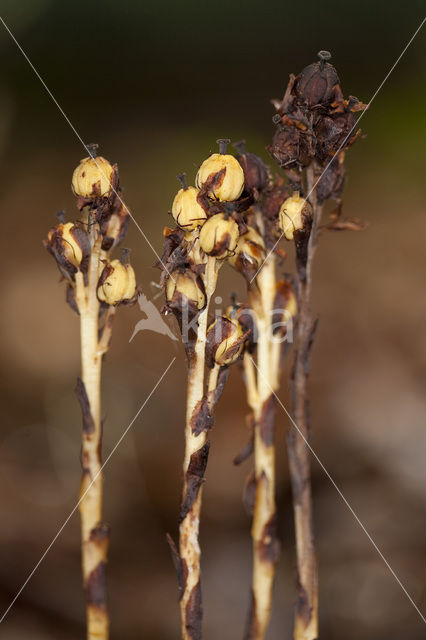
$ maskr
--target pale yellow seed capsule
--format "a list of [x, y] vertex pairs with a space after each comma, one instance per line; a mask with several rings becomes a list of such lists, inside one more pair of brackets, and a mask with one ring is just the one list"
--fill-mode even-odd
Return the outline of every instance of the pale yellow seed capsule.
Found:
[[174, 199], [172, 207], [172, 215], [178, 225], [187, 231], [191, 231], [202, 225], [207, 218], [207, 214], [197, 200], [197, 196], [200, 191], [194, 187], [190, 186], [190, 187], [180, 189]]
[[201, 229], [200, 234], [200, 247], [206, 254], [221, 259], [226, 258], [234, 252], [239, 238], [239, 231], [237, 223], [231, 217], [227, 217], [222, 213], [214, 215], [208, 219]]
[[72, 179], [72, 188], [74, 193], [85, 198], [100, 197], [107, 197], [112, 193], [113, 168], [109, 162], [100, 155], [95, 158], [89, 157], [82, 160], [74, 171]]
[[[215, 320], [208, 329], [207, 334], [207, 340], [211, 345], [213, 349], [213, 356], [216, 363], [222, 366], [231, 364], [237, 360], [241, 353], [244, 345], [241, 340], [244, 334], [242, 327], [238, 321], [228, 316], [224, 316]], [[219, 335], [222, 331], [227, 334], [223, 338]]]
[[116, 259], [108, 265], [112, 268], [111, 272], [102, 284], [98, 287], [97, 294], [100, 301], [105, 302], [110, 305], [115, 305], [125, 300], [129, 300], [135, 295], [136, 285], [135, 273], [130, 264], [122, 264], [120, 260]]
[[187, 253], [188, 261], [195, 265], [205, 264], [207, 261], [207, 257], [205, 253], [201, 250], [199, 238], [199, 234], [198, 230], [185, 233], [185, 240], [188, 244]]
[[213, 198], [223, 201], [233, 201], [239, 198], [244, 188], [244, 172], [238, 160], [233, 156], [228, 154], [214, 153], [202, 163], [196, 177], [196, 187], [201, 188], [210, 176], [224, 170], [224, 176], [217, 186], [214, 186], [208, 195]]
[[240, 236], [235, 250], [235, 254], [229, 257], [229, 263], [234, 267], [238, 267], [238, 259], [243, 256], [248, 262], [254, 265], [259, 265], [264, 258], [265, 252], [265, 244], [261, 235], [252, 227], [248, 227], [247, 232]]
[[76, 227], [72, 222], [69, 222], [64, 224], [58, 225], [62, 232], [62, 238], [64, 242], [63, 246], [65, 258], [73, 265], [78, 268], [82, 260], [83, 255], [82, 250], [80, 246], [76, 241], [72, 234], [72, 230]]
[[295, 231], [303, 229], [305, 222], [305, 215], [312, 215], [311, 207], [307, 200], [301, 197], [300, 196], [299, 192], [294, 192], [291, 197], [287, 198], [281, 206], [279, 213], [279, 224], [287, 240], [292, 240], [294, 236]]
[[198, 310], [201, 310], [205, 305], [206, 300], [205, 295], [198, 282], [196, 274], [192, 271], [180, 272], [179, 270], [175, 270], [168, 279], [166, 287], [166, 300], [169, 302], [173, 302], [177, 293], [179, 296], [179, 294], [195, 305]]

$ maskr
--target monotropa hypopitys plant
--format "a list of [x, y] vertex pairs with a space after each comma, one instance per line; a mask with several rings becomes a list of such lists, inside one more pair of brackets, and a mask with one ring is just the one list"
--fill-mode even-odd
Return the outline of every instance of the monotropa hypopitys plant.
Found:
[[109, 349], [115, 313], [119, 306], [133, 303], [136, 298], [136, 284], [134, 271], [129, 262], [129, 250], [123, 250], [119, 258], [113, 258], [112, 254], [125, 236], [130, 215], [120, 196], [117, 166], [96, 155], [95, 145], [88, 147], [91, 155], [80, 162], [72, 176], [72, 187], [80, 214], [77, 220], [66, 222], [64, 213], [59, 214], [59, 223], [50, 230], [44, 244], [55, 259], [66, 285], [67, 301], [80, 318], [81, 374], [77, 381], [76, 392], [82, 410], [82, 477], [80, 495], [82, 565], [86, 602], [87, 640], [107, 640], [109, 632], [106, 586], [106, 570], [109, 528], [103, 521], [103, 507], [101, 393], [101, 371], [103, 356]]
[[220, 267], [234, 255], [239, 237], [246, 227], [242, 213], [251, 203], [251, 196], [246, 192], [243, 168], [235, 157], [227, 152], [227, 140], [219, 140], [219, 153], [214, 153], [203, 162], [196, 176], [196, 186], [187, 186], [184, 176], [180, 176], [182, 187], [175, 197], [171, 212], [176, 224], [174, 229], [166, 228], [164, 252], [160, 265], [163, 270], [162, 277], [166, 300], [164, 313], [173, 312], [179, 323], [188, 363], [187, 404], [185, 434], [184, 483], [179, 523], [179, 549], [177, 550], [170, 539], [179, 578], [182, 638], [192, 640], [201, 636], [202, 611], [199, 534], [202, 492], [210, 445], [207, 434], [213, 423], [214, 408], [224, 387], [230, 366], [240, 357], [247, 334], [236, 318], [224, 313], [209, 321], [209, 306], [215, 291]]
[[[288, 177], [292, 193], [283, 200], [278, 211], [278, 222], [283, 236], [295, 245], [295, 284], [297, 311], [291, 380], [292, 400], [292, 415], [300, 433], [294, 428], [288, 429], [287, 446], [293, 497], [297, 563], [297, 597], [295, 611], [294, 640], [315, 640], [318, 636], [318, 578], [314, 543], [309, 451], [306, 442], [310, 440], [308, 379], [310, 367], [310, 354], [317, 324], [311, 313], [310, 304], [313, 274], [313, 261], [320, 233], [325, 229], [363, 229], [363, 224], [358, 220], [346, 220], [342, 218], [341, 199], [345, 176], [344, 163], [345, 152], [362, 133], [356, 126], [356, 113], [365, 109], [365, 105], [352, 96], [345, 100], [336, 70], [329, 62], [330, 54], [321, 50], [318, 62], [309, 65], [297, 76], [291, 75], [283, 99], [273, 101], [277, 113], [273, 119], [276, 129], [269, 151]], [[328, 200], [334, 200], [336, 204], [328, 223], [322, 225], [323, 205]]]

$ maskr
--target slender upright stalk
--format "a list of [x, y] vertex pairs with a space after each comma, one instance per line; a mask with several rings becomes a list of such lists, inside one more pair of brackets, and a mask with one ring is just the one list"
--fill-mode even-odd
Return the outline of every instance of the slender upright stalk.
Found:
[[246, 640], [262, 640], [265, 636], [270, 617], [275, 566], [277, 559], [275, 486], [275, 445], [274, 441], [275, 429], [274, 423], [275, 403], [272, 390], [275, 390], [278, 374], [274, 357], [272, 329], [273, 313], [276, 291], [275, 256], [271, 255], [258, 275], [249, 296], [252, 308], [256, 313], [257, 339], [257, 365], [256, 369], [251, 355], [246, 352], [244, 359], [244, 364], [248, 401], [254, 415], [254, 460], [255, 496], [252, 526], [253, 555], [252, 598], [245, 636]]
[[66, 223], [64, 211], [57, 213], [59, 223], [50, 229], [43, 245], [54, 258], [67, 285], [67, 302], [80, 318], [81, 376], [77, 379], [76, 394], [81, 407], [83, 423], [81, 455], [82, 473], [79, 506], [81, 517], [81, 536], [83, 580], [86, 598], [87, 640], [109, 640], [109, 621], [106, 590], [106, 567], [109, 538], [109, 529], [102, 521], [102, 433], [101, 410], [101, 376], [102, 356], [107, 352], [111, 339], [113, 323], [117, 306], [123, 304], [134, 304], [137, 294], [135, 273], [129, 262], [129, 250], [123, 250], [121, 258], [111, 260], [111, 252], [124, 238], [130, 217], [130, 213], [119, 195], [118, 169], [101, 156], [96, 156], [96, 145], [87, 145], [90, 156], [83, 159], [73, 172], [72, 190], [78, 198], [79, 220]]
[[183, 571], [182, 593], [180, 601], [182, 640], [198, 640], [201, 636], [202, 607], [200, 577], [200, 562], [199, 529], [202, 495], [202, 488], [210, 444], [207, 438], [207, 430], [194, 429], [196, 419], [200, 412], [205, 397], [205, 361], [206, 339], [209, 305], [216, 287], [217, 277], [217, 260], [212, 257], [207, 257], [206, 269], [203, 278], [206, 295], [206, 305], [198, 317], [198, 327], [194, 349], [189, 358], [186, 422], [185, 430], [184, 479], [183, 495], [180, 518], [180, 529], [179, 548]]
[[[293, 496], [296, 542], [298, 589], [295, 616], [294, 640], [316, 640], [318, 636], [318, 585], [316, 556], [314, 547], [312, 503], [309, 450], [304, 440], [298, 432], [293, 428], [288, 431], [287, 440], [290, 474]], [[311, 317], [310, 306], [313, 260], [317, 244], [318, 232], [322, 211], [322, 207], [318, 205], [314, 180], [314, 171], [312, 164], [307, 170], [307, 191], [313, 211], [313, 223], [308, 244], [306, 265], [299, 265], [297, 272], [297, 291], [298, 313], [294, 351], [294, 363], [292, 375], [292, 397], [293, 417], [303, 437], [309, 440], [309, 408], [307, 384], [309, 373], [310, 349], [314, 335], [315, 323]]]
[[87, 639], [92, 640], [101, 638], [107, 640], [109, 633], [109, 621], [106, 598], [106, 567], [109, 536], [108, 527], [102, 523], [102, 490], [103, 480], [101, 470], [102, 462], [101, 457], [102, 435], [100, 393], [102, 354], [107, 348], [107, 335], [112, 327], [110, 319], [105, 326], [106, 332], [103, 336], [102, 345], [99, 341], [99, 330], [98, 321], [100, 304], [97, 297], [97, 286], [105, 255], [101, 248], [101, 236], [97, 225], [92, 225], [91, 240], [92, 246], [86, 286], [81, 271], [76, 273], [75, 295], [80, 317], [81, 355], [82, 374], [77, 386], [77, 392], [83, 412], [82, 457], [82, 465], [83, 469], [80, 494], [82, 499], [79, 507], [81, 516], [82, 554], [82, 563], [83, 577], [86, 595]]

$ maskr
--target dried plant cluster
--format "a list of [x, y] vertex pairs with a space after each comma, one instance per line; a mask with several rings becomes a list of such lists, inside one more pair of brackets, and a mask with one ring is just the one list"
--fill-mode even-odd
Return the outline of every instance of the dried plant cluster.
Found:
[[129, 263], [127, 250], [123, 250], [120, 258], [113, 259], [112, 253], [125, 237], [130, 215], [120, 196], [117, 166], [96, 155], [95, 144], [87, 148], [91, 155], [80, 162], [73, 174], [72, 185], [80, 215], [75, 222], [66, 222], [63, 211], [58, 215], [59, 223], [50, 230], [44, 244], [55, 259], [66, 285], [67, 301], [80, 318], [81, 358], [81, 377], [77, 379], [76, 394], [81, 407], [83, 424], [81, 457], [82, 475], [79, 506], [81, 517], [82, 568], [86, 598], [87, 640], [107, 639], [109, 635], [109, 622], [106, 593], [106, 569], [109, 529], [103, 521], [102, 506], [102, 440], [101, 403], [101, 370], [103, 357], [109, 347], [116, 310], [119, 306], [133, 303], [136, 298], [136, 284], [134, 271]]
[[[188, 364], [183, 482], [178, 545], [168, 536], [179, 583], [182, 640], [202, 639], [202, 608], [199, 534], [203, 488], [210, 447], [209, 432], [213, 426], [215, 409], [227, 381], [231, 366], [237, 363], [243, 375], [250, 414], [248, 418], [250, 440], [233, 461], [238, 465], [252, 456], [254, 465], [245, 485], [244, 504], [252, 519], [253, 564], [248, 617], [244, 635], [245, 640], [264, 640], [271, 613], [275, 569], [279, 551], [275, 497], [276, 394], [280, 387], [284, 356], [292, 349], [292, 417], [298, 429], [288, 427], [287, 448], [294, 509], [297, 570], [297, 591], [294, 628], [294, 640], [318, 639], [318, 584], [312, 522], [312, 502], [309, 455], [309, 413], [308, 380], [311, 350], [317, 323], [310, 312], [313, 260], [321, 230], [363, 229], [361, 221], [342, 219], [341, 194], [344, 183], [344, 154], [361, 133], [356, 129], [356, 113], [366, 107], [354, 97], [344, 98], [336, 70], [328, 61], [329, 53], [321, 51], [318, 60], [290, 79], [282, 101], [274, 100], [276, 130], [268, 150], [286, 176], [274, 175], [259, 156], [246, 151], [244, 142], [235, 143], [236, 155], [228, 153], [229, 140], [218, 140], [219, 150], [202, 163], [191, 187], [180, 174], [181, 186], [172, 203], [173, 228], [164, 229], [164, 252], [158, 265], [165, 297], [164, 314], [174, 314], [180, 329]], [[101, 372], [103, 355], [108, 351], [116, 308], [136, 302], [136, 278], [126, 249], [115, 259], [112, 254], [125, 237], [130, 215], [120, 196], [117, 166], [96, 155], [95, 144], [73, 173], [72, 186], [80, 213], [77, 220], [67, 223], [63, 212], [43, 243], [56, 261], [66, 285], [67, 301], [80, 318], [81, 372], [76, 389], [83, 420], [81, 460], [83, 469], [80, 495], [82, 564], [87, 606], [87, 639], [108, 639], [109, 623], [106, 593], [106, 568], [109, 531], [102, 518], [102, 473]], [[242, 275], [247, 287], [246, 302], [239, 303], [233, 295], [226, 310], [209, 315], [220, 271], [225, 262]], [[295, 245], [294, 275], [284, 276], [286, 253], [280, 245], [281, 238]], [[334, 200], [337, 206], [326, 223], [321, 222], [324, 201]]]
[[[184, 179], [170, 211], [177, 226], [165, 229], [164, 253], [160, 265], [166, 301], [163, 313], [173, 313], [179, 324], [188, 361], [188, 385], [185, 435], [184, 482], [179, 531], [179, 549], [169, 537], [179, 581], [182, 639], [199, 640], [202, 634], [202, 612], [199, 534], [202, 491], [210, 445], [207, 434], [213, 425], [213, 413], [233, 363], [238, 362], [243, 372], [251, 414], [249, 421], [251, 438], [234, 462], [239, 464], [253, 454], [253, 469], [245, 486], [244, 503], [252, 518], [253, 566], [249, 613], [244, 637], [248, 640], [264, 639], [270, 618], [275, 567], [279, 550], [276, 528], [275, 485], [275, 393], [279, 390], [283, 358], [291, 346], [294, 325], [292, 388], [292, 415], [301, 432], [288, 428], [287, 447], [293, 495], [297, 560], [297, 595], [294, 631], [294, 640], [315, 640], [318, 636], [318, 606], [317, 573], [312, 527], [312, 502], [308, 451], [309, 429], [309, 407], [307, 385], [310, 352], [316, 326], [310, 311], [313, 256], [322, 229], [362, 229], [360, 221], [342, 219], [340, 197], [344, 183], [344, 154], [361, 132], [355, 131], [356, 113], [366, 107], [355, 98], [344, 99], [336, 70], [328, 61], [329, 53], [320, 51], [319, 60], [305, 68], [298, 76], [291, 75], [283, 100], [273, 102], [277, 113], [273, 119], [276, 129], [269, 151], [287, 177], [274, 176], [259, 157], [246, 151], [242, 142], [234, 144], [236, 157], [227, 153], [225, 140], [219, 140], [219, 152], [203, 161], [193, 186], [188, 187]], [[216, 287], [219, 269], [227, 261], [247, 282], [247, 301], [241, 304], [234, 300], [224, 314], [209, 320], [209, 306]], [[282, 238], [295, 244], [295, 274], [290, 278], [283, 275], [286, 253], [278, 244]], [[338, 203], [327, 224], [321, 224], [323, 203], [330, 198]]]

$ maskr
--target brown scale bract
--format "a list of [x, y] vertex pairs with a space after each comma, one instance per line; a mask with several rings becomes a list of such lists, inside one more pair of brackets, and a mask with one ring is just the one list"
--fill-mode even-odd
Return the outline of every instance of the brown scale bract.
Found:
[[86, 593], [87, 603], [98, 609], [105, 610], [107, 606], [106, 597], [106, 563], [102, 561], [92, 570], [87, 580], [86, 587]]
[[202, 623], [202, 598], [200, 581], [192, 589], [186, 608], [186, 629], [188, 636], [191, 640], [201, 640], [202, 634], [201, 636], [202, 631], [201, 627]]
[[210, 412], [207, 397], [203, 395], [203, 397], [196, 405], [193, 412], [191, 419], [191, 426], [192, 432], [196, 435], [198, 435], [204, 431], [207, 431], [213, 427], [214, 420]]
[[95, 425], [93, 417], [91, 413], [90, 404], [89, 400], [84, 383], [80, 377], [78, 377], [75, 392], [81, 408], [83, 425], [83, 434], [89, 435], [93, 433], [95, 429]]
[[182, 503], [180, 515], [180, 522], [183, 521], [197, 499], [200, 488], [204, 480], [204, 476], [207, 464], [210, 446], [210, 442], [208, 440], [203, 447], [191, 455], [190, 461], [186, 475], [186, 492]]
[[179, 600], [181, 600], [185, 589], [188, 572], [187, 564], [185, 560], [181, 558], [174, 541], [171, 536], [167, 532], [166, 538], [170, 548], [172, 556], [173, 563], [177, 574], [178, 582], [178, 586]]
[[267, 400], [263, 403], [260, 421], [260, 433], [262, 440], [267, 447], [272, 446], [274, 442], [274, 438], [275, 412], [276, 408], [275, 397], [272, 395], [270, 395]]

